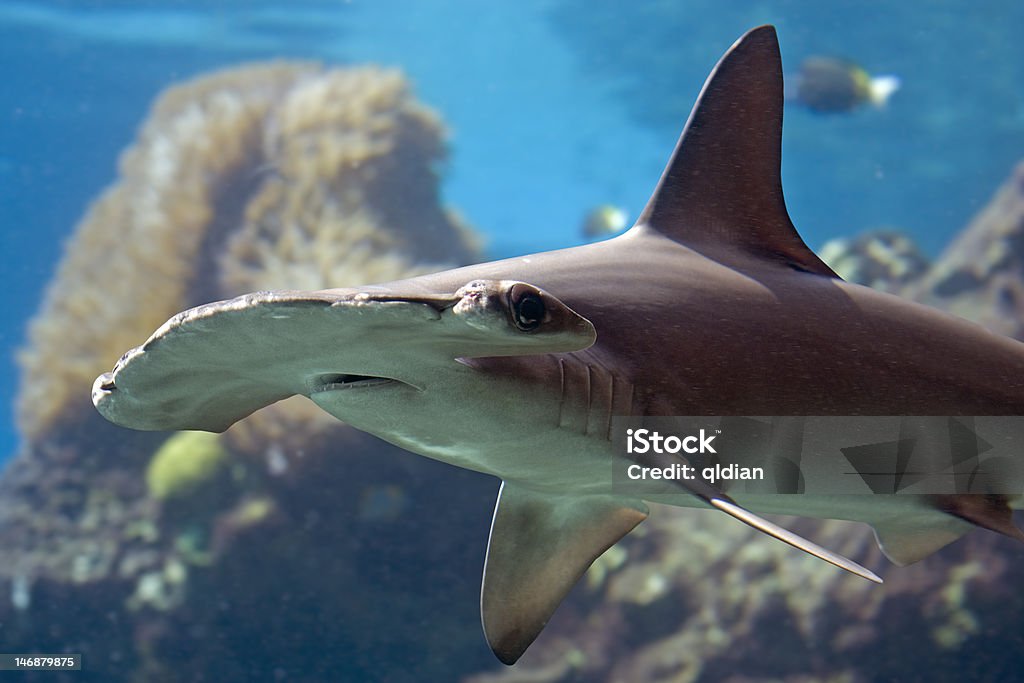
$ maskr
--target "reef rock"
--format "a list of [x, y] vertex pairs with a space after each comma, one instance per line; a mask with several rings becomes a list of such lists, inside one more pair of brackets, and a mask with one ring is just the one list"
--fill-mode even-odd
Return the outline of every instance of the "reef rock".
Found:
[[883, 291], [894, 293], [902, 291], [906, 285], [920, 278], [929, 266], [928, 261], [910, 237], [895, 230], [871, 230], [852, 239], [842, 238], [831, 240], [822, 247], [819, 255], [844, 280], [855, 282]]
[[1003, 335], [1024, 339], [1024, 163], [1020, 163], [990, 202], [949, 246], [925, 276], [904, 290], [904, 295], [979, 323]]

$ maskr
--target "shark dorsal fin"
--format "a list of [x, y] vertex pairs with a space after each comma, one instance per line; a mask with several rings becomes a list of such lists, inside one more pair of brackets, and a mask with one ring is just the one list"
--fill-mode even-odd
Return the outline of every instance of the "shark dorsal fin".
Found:
[[789, 218], [782, 191], [780, 170], [783, 105], [783, 88], [780, 52], [774, 26], [763, 26], [747, 32], [722, 57], [704, 85], [671, 158], [638, 223], [708, 255], [741, 249], [756, 256], [779, 260], [799, 269], [835, 278], [836, 274], [805, 245]]

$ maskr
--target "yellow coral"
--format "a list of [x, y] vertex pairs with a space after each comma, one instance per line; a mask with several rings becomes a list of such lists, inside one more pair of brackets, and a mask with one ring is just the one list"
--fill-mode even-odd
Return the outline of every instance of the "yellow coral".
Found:
[[[467, 262], [477, 253], [468, 230], [439, 204], [436, 167], [444, 153], [443, 130], [435, 114], [414, 101], [400, 72], [375, 68], [325, 69], [317, 64], [278, 62], [226, 70], [171, 88], [158, 99], [135, 144], [120, 159], [120, 179], [97, 200], [76, 230], [19, 358], [25, 380], [18, 397], [18, 426], [30, 443], [57, 427], [92, 415], [87, 396], [92, 379], [174, 313], [187, 307], [257, 289], [309, 289], [394, 279]], [[293, 403], [285, 412], [310, 422], [312, 408]]]
[[205, 432], [178, 432], [169, 438], [154, 454], [146, 470], [146, 484], [151, 498], [163, 501], [188, 499], [212, 487], [222, 479], [227, 472], [230, 464], [230, 454], [221, 443], [218, 435]]
[[[405, 79], [396, 70], [366, 69], [332, 72], [296, 84], [277, 108], [273, 124], [266, 127], [262, 154], [272, 172], [247, 205], [244, 224], [233, 234], [220, 261], [222, 290], [229, 293], [281, 288], [316, 289], [390, 280], [436, 269], [457, 260], [464, 261], [473, 256], [459, 222], [439, 205], [436, 183], [426, 182], [443, 150], [443, 128], [435, 115], [411, 99]], [[308, 166], [315, 167], [316, 173], [302, 172]]]

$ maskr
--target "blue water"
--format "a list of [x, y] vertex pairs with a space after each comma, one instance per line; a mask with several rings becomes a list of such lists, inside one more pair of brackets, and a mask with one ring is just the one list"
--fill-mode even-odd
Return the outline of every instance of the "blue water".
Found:
[[405, 69], [421, 99], [438, 110], [451, 129], [451, 157], [445, 172], [445, 200], [488, 236], [490, 254], [506, 255], [576, 244], [583, 214], [597, 203], [614, 203], [635, 214], [642, 208], [709, 68], [736, 37], [757, 23], [777, 23], [787, 72], [809, 53], [837, 54], [853, 59], [875, 73], [897, 73], [905, 83], [888, 108], [825, 118], [789, 106], [784, 141], [784, 181], [793, 220], [813, 248], [833, 237], [885, 225], [905, 229], [934, 254], [965, 224], [1024, 153], [1024, 56], [1018, 34], [1024, 15], [1018, 3], [935, 3], [828, 3], [791, 1], [652, 3], [523, 0], [509, 4], [461, 0], [342, 2], [36, 2], [4, 0], [0, 5], [0, 56], [5, 84], [0, 90], [0, 273], [6, 294], [0, 317], [0, 458], [17, 448], [12, 405], [19, 381], [13, 358], [67, 239], [92, 198], [116, 178], [117, 153], [130, 143], [151, 99], [169, 84], [219, 66], [272, 57], [314, 58], [339, 63], [377, 62]]

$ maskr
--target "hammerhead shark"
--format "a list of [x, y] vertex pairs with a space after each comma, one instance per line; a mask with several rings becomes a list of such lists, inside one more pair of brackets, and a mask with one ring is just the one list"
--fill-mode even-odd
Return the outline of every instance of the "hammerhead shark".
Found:
[[[624, 456], [612, 444], [610, 424], [616, 416], [732, 415], [1024, 415], [1024, 345], [937, 310], [843, 281], [804, 244], [787, 214], [780, 177], [783, 94], [781, 61], [775, 29], [767, 25], [744, 34], [723, 57], [707, 79], [654, 194], [631, 230], [607, 241], [476, 265], [384, 284], [345, 289], [258, 292], [188, 310], [173, 317], [93, 384], [93, 402], [104, 418], [133, 429], [220, 431], [262, 407], [298, 393], [338, 419], [416, 453], [502, 479], [486, 557], [481, 600], [484, 632], [495, 655], [507, 665], [516, 662], [587, 567], [649, 515], [647, 502], [612, 487], [612, 464]], [[759, 516], [756, 511], [862, 521], [871, 525], [884, 552], [899, 565], [919, 560], [978, 525], [1024, 540], [1012, 521], [1011, 495], [729, 495], [703, 480], [680, 483], [686, 493], [644, 496], [647, 501], [716, 509], [840, 567], [880, 583], [875, 573]]]

